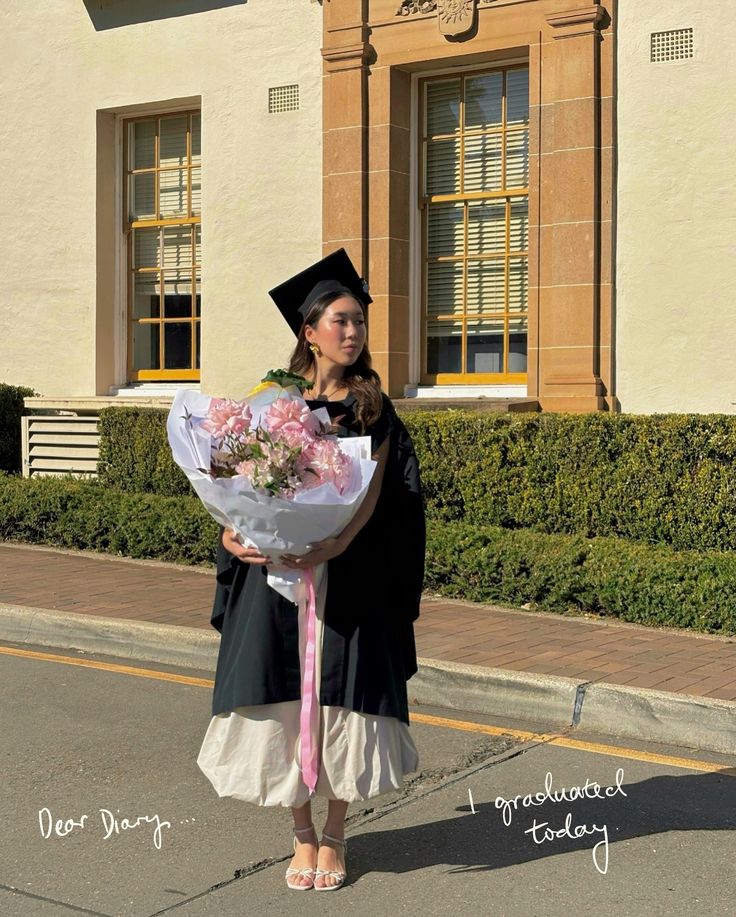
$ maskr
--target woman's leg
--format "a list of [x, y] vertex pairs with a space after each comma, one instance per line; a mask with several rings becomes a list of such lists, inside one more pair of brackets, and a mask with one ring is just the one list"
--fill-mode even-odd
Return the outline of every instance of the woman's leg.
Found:
[[[295, 834], [296, 842], [296, 848], [294, 856], [290, 862], [289, 867], [297, 869], [305, 867], [316, 867], [317, 861], [318, 844], [316, 831], [311, 832], [300, 830]], [[297, 808], [292, 807], [292, 812], [295, 829], [307, 829], [312, 823], [311, 804], [309, 800], [304, 806]], [[303, 876], [299, 876], [291, 880], [295, 883], [306, 885], [311, 885], [311, 880]]]
[[[345, 872], [345, 859], [343, 846], [326, 839], [320, 844], [317, 865], [320, 869]], [[328, 813], [323, 832], [339, 839], [344, 839], [345, 820], [349, 803], [345, 801], [329, 799], [328, 804]], [[315, 880], [315, 886], [335, 885], [338, 881], [332, 876], [318, 876]]]

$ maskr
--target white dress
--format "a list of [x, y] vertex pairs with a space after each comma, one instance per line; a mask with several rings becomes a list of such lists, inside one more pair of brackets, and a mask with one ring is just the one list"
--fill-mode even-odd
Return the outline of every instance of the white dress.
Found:
[[[238, 708], [231, 712], [218, 714], [211, 719], [196, 762], [221, 797], [231, 797], [264, 806], [302, 807], [311, 797], [301, 776], [300, 759], [300, 700]], [[315, 718], [320, 734], [312, 737], [320, 752], [320, 763], [314, 795], [351, 802], [361, 801], [400, 788], [404, 774], [417, 770], [419, 759], [408, 725], [393, 717], [359, 713], [342, 707], [318, 705], [319, 717]], [[320, 684], [326, 581], [324, 572], [316, 585], [316, 638], [315, 685]], [[306, 645], [306, 634], [300, 617], [299, 636], [300, 663], [303, 671]]]

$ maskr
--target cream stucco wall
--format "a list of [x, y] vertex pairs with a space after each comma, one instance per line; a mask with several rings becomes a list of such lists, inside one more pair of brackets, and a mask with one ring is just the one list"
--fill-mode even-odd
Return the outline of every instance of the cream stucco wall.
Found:
[[[321, 6], [308, 0], [228, 0], [181, 4], [132, 0], [51, 0], [41, 3], [5, 0], [0, 9], [0, 108], [3, 130], [0, 206], [4, 244], [0, 307], [0, 381], [34, 386], [43, 396], [102, 395], [125, 382], [120, 158], [122, 117], [141, 111], [202, 105], [202, 188], [203, 265], [202, 390], [236, 396], [287, 355], [294, 339], [267, 296], [267, 289], [321, 256]], [[300, 111], [268, 115], [268, 86], [300, 85]], [[202, 11], [166, 18], [152, 18], [176, 7]]]
[[[616, 30], [618, 45], [618, 160], [616, 281], [617, 293], [617, 395], [625, 412], [736, 412], [736, 309], [736, 187], [733, 164], [736, 147], [736, 56], [733, 50], [736, 10], [732, 4], [704, 4], [699, 0], [677, 0], [666, 4], [619, 0]], [[650, 63], [650, 33], [693, 27], [695, 58], [665, 63]]]

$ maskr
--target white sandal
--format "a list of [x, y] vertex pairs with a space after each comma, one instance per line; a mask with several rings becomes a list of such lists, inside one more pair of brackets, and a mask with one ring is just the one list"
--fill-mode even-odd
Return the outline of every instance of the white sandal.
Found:
[[[287, 887], [294, 890], [307, 890], [314, 887], [314, 883], [316, 867], [305, 867], [299, 868], [289, 867], [286, 871], [285, 875]], [[309, 884], [305, 883], [294, 883], [290, 881], [290, 877], [303, 876], [311, 880]], [[298, 834], [313, 830], [316, 838], [316, 831], [313, 824], [308, 827], [300, 829], [294, 828], [294, 833]], [[293, 842], [295, 853], [296, 851], [297, 837], [294, 837]]]
[[[346, 872], [317, 868], [315, 872], [315, 881], [318, 876], [332, 876], [338, 880], [335, 884], [319, 886], [314, 884], [315, 891], [335, 890], [343, 886], [346, 876]], [[323, 832], [322, 840], [326, 839], [342, 845], [346, 854], [347, 846], [347, 841], [329, 835]]]

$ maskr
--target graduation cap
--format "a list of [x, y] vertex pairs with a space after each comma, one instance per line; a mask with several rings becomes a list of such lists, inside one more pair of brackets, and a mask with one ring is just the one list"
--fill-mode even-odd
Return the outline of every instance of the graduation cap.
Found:
[[353, 295], [366, 307], [372, 300], [368, 293], [368, 285], [357, 273], [344, 248], [341, 248], [270, 290], [269, 294], [294, 333], [297, 336], [315, 301], [325, 293], [336, 292]]

